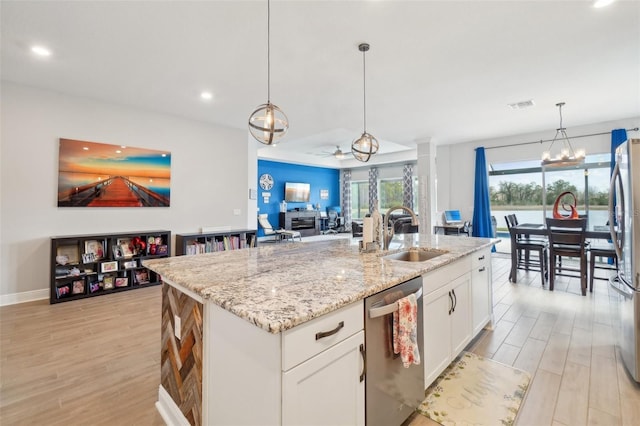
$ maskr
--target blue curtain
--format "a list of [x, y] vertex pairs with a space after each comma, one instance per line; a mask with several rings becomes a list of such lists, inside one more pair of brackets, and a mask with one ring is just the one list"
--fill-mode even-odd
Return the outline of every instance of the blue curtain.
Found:
[[611, 137], [611, 174], [615, 165], [615, 152], [618, 146], [622, 144], [623, 142], [627, 140], [627, 133], [625, 129], [616, 129], [611, 131]]
[[[484, 147], [477, 147], [476, 152], [475, 177], [474, 198], [474, 203], [472, 235], [475, 237], [485, 237], [489, 238], [493, 237], [489, 191], [488, 175], [485, 156], [485, 151]], [[491, 251], [496, 251], [494, 246]]]

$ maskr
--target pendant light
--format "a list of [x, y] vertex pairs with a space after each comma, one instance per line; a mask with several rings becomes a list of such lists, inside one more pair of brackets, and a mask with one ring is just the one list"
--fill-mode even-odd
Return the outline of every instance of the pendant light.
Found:
[[[544, 167], [558, 167], [573, 166], [583, 164], [585, 160], [585, 150], [580, 150], [574, 151], [566, 132], [566, 128], [563, 127], [562, 116], [562, 107], [566, 104], [563, 102], [555, 104], [559, 109], [560, 121], [560, 125], [557, 129], [556, 134], [552, 141], [548, 151], [543, 152], [541, 165]], [[563, 142], [563, 146], [556, 156], [552, 158], [552, 148], [557, 139]]]
[[248, 121], [249, 130], [252, 136], [258, 141], [266, 145], [273, 145], [275, 141], [285, 135], [289, 127], [287, 118], [283, 111], [277, 106], [270, 102], [270, 0], [267, 3], [267, 85], [267, 103], [259, 105], [252, 113]]
[[379, 146], [377, 139], [366, 131], [366, 70], [365, 53], [369, 50], [370, 46], [366, 43], [363, 43], [358, 46], [359, 51], [363, 52], [363, 106], [364, 104], [363, 112], [364, 122], [363, 129], [363, 134], [357, 139], [352, 142], [351, 150], [356, 159], [362, 162], [368, 162], [372, 155], [377, 153]]

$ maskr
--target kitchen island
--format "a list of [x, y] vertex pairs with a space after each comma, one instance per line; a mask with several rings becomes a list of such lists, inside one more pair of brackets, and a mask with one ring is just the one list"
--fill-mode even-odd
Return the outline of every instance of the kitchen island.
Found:
[[[394, 237], [388, 252], [360, 253], [357, 240], [346, 239], [309, 243], [263, 245], [250, 249], [145, 261], [143, 265], [163, 276], [161, 385], [157, 407], [168, 424], [270, 424], [323, 423], [317, 416], [322, 413], [341, 415], [348, 424], [364, 424], [364, 326], [363, 299], [416, 277], [428, 277], [448, 268], [446, 284], [458, 274], [468, 276], [469, 293], [476, 287], [472, 281], [472, 254], [480, 252], [488, 258], [488, 249], [495, 240], [429, 235], [408, 234]], [[467, 340], [490, 320], [490, 269], [483, 281], [481, 296], [482, 313], [477, 315], [470, 310], [478, 303], [469, 301]], [[407, 262], [388, 258], [383, 255], [404, 250], [410, 247], [442, 251], [441, 255], [423, 262]], [[427, 289], [426, 283], [443, 279], [436, 276], [425, 281], [425, 294], [439, 290], [439, 285]], [[344, 370], [354, 369], [354, 374], [345, 380]], [[331, 410], [323, 408], [322, 400], [331, 402]]]

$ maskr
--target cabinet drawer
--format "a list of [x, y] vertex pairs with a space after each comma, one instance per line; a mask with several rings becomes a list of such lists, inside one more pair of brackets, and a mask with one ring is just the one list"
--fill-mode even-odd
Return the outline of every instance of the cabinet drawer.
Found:
[[282, 334], [282, 370], [286, 371], [304, 361], [364, 329], [363, 308], [363, 302], [359, 301], [338, 310], [315, 319], [286, 331]]
[[490, 248], [486, 248], [471, 254], [472, 262], [472, 269], [474, 270], [480, 267], [485, 266], [490, 262]]
[[461, 259], [430, 272], [423, 275], [423, 282], [424, 294], [426, 295], [447, 284], [454, 279], [470, 271], [471, 269], [471, 259], [468, 255]]

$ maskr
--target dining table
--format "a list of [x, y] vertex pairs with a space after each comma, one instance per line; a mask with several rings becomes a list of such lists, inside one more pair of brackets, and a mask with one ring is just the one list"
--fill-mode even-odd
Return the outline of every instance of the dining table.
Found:
[[[517, 250], [512, 249], [516, 246], [516, 239], [519, 235], [520, 238], [527, 238], [531, 236], [541, 236], [548, 237], [548, 231], [545, 224], [537, 223], [523, 223], [511, 227], [510, 237], [511, 247], [511, 269], [509, 279], [512, 282], [516, 282], [517, 274]], [[607, 240], [611, 239], [611, 234], [609, 226], [597, 225], [592, 226], [588, 226], [585, 232], [585, 239], [602, 239]]]

